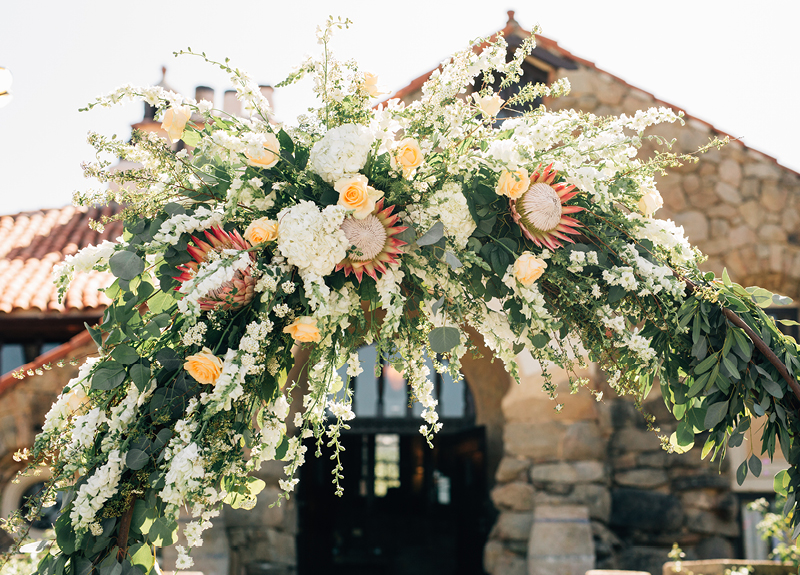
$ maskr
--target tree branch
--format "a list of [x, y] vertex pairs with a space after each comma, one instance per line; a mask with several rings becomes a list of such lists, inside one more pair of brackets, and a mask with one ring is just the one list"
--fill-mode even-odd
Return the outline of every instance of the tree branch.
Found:
[[121, 518], [117, 542], [118, 549], [117, 560], [121, 563], [127, 555], [127, 545], [129, 532], [132, 520], [132, 516], [134, 511], [134, 505], [136, 501], [136, 496], [133, 496], [129, 506]]

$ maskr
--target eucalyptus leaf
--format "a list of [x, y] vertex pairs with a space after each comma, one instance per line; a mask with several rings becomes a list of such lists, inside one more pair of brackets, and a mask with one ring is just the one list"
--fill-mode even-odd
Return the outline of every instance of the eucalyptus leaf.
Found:
[[417, 245], [422, 246], [432, 245], [439, 241], [444, 235], [444, 225], [438, 220], [428, 231], [416, 240]]
[[708, 406], [705, 418], [704, 423], [706, 429], [712, 429], [719, 423], [724, 420], [728, 410], [728, 401], [715, 403]]
[[743, 461], [738, 467], [736, 473], [736, 477], [737, 483], [740, 487], [743, 484], [747, 474], [747, 462]]
[[761, 473], [762, 469], [762, 463], [760, 459], [754, 454], [748, 459], [748, 465], [751, 473], [757, 477], [759, 477]]
[[159, 547], [169, 546], [174, 544], [177, 539], [177, 533], [178, 525], [176, 521], [163, 517], [158, 517], [153, 523], [148, 533], [148, 537], [153, 544]]
[[145, 264], [144, 260], [134, 253], [126, 250], [122, 250], [113, 254], [109, 260], [109, 266], [113, 275], [123, 280], [132, 280], [143, 272], [145, 268]]
[[107, 391], [118, 387], [124, 380], [126, 376], [126, 371], [124, 366], [118, 363], [109, 361], [95, 371], [92, 377], [91, 388], [94, 389]]
[[445, 262], [454, 270], [463, 267], [463, 265], [459, 259], [455, 255], [448, 251], [449, 252], [445, 252], [444, 257]]
[[436, 328], [429, 333], [428, 337], [432, 350], [436, 353], [445, 353], [450, 351], [460, 343], [460, 329], [445, 326]]
[[116, 361], [124, 365], [128, 365], [133, 364], [139, 361], [140, 357], [136, 350], [132, 347], [128, 345], [119, 345], [111, 352], [111, 357]]
[[143, 468], [147, 464], [150, 459], [149, 455], [144, 451], [137, 449], [132, 449], [127, 452], [126, 459], [126, 464], [130, 469], [135, 471]]

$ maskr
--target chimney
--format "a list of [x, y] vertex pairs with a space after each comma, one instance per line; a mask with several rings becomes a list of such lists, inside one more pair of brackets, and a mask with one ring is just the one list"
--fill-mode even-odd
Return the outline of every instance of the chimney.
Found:
[[241, 116], [241, 104], [235, 95], [237, 95], [236, 90], [228, 90], [224, 92], [223, 107], [223, 111], [233, 116]]
[[195, 92], [195, 99], [198, 103], [202, 100], [206, 100], [212, 104], [214, 103], [214, 89], [207, 86], [197, 86]]

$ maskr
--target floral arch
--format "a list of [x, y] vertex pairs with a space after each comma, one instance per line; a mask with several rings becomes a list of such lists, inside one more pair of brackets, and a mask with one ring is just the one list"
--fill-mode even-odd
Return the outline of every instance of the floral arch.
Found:
[[[178, 547], [178, 570], [192, 566], [191, 551], [222, 506], [250, 507], [265, 483], [247, 474], [269, 459], [284, 461], [283, 498], [293, 496], [299, 468], [310, 455], [301, 438], [313, 438], [317, 452], [334, 460], [333, 489], [341, 493], [340, 433], [352, 418], [351, 397], [336, 371], [344, 366], [351, 375], [367, 369], [353, 353], [363, 341], [372, 342], [409, 380], [414, 396], [423, 405], [420, 433], [431, 444], [441, 427], [422, 350], [446, 356], [450, 363], [433, 365], [457, 378], [463, 357], [481, 354], [466, 325], [480, 334], [498, 365], [517, 378], [516, 355], [525, 348], [542, 365], [546, 392], [555, 393], [546, 366], [555, 364], [573, 374], [590, 359], [607, 371], [613, 390], [642, 399], [657, 385], [679, 424], [664, 448], [681, 452], [692, 448], [697, 433], [708, 432], [702, 456], [719, 457], [748, 430], [752, 416], [769, 415], [762, 449], [771, 456], [778, 440], [792, 468], [776, 477], [775, 489], [789, 495], [791, 509], [800, 479], [798, 349], [762, 309], [790, 301], [759, 287], [746, 288], [698, 269], [702, 258], [673, 223], [652, 218], [661, 203], [653, 175], [696, 157], [671, 155], [668, 142], [650, 133], [653, 125], [683, 120], [664, 107], [611, 118], [538, 107], [494, 126], [498, 112], [568, 91], [568, 81], [522, 86], [507, 103], [489, 88], [496, 77], [504, 87], [519, 81], [521, 63], [535, 44], [532, 35], [507, 63], [505, 40], [482, 41], [453, 56], [424, 86], [422, 99], [407, 106], [392, 101], [373, 109], [369, 101], [380, 94], [376, 77], [334, 59], [327, 49], [332, 29], [347, 23], [332, 21], [319, 34], [323, 56], [306, 61], [286, 82], [312, 76], [321, 107], [291, 127], [272, 124], [268, 103], [246, 75], [223, 62], [250, 117], [233, 117], [160, 88], [120, 88], [89, 107], [135, 99], [157, 107], [169, 139], [187, 146], [177, 152], [156, 134], [134, 133], [132, 142], [91, 134], [100, 159], [85, 171], [116, 190], [77, 198], [79, 202], [122, 201], [125, 232], [119, 241], [87, 248], [64, 264], [57, 283], [63, 292], [75, 270], [108, 269], [118, 279], [105, 291], [113, 300], [100, 325], [88, 327], [102, 357], [84, 364], [54, 405], [32, 450], [18, 457], [52, 465], [54, 475], [31, 514], [62, 492], [66, 502], [38, 570], [49, 575], [127, 575], [155, 570], [155, 548], [175, 544], [181, 507], [193, 515], [182, 531], [189, 545]], [[295, 366], [294, 345], [308, 345], [308, 389], [300, 392], [288, 375]], [[137, 163], [140, 167], [116, 172], [103, 154]], [[761, 461], [754, 453], [736, 472], [760, 474]], [[644, 141], [662, 149], [649, 159], [636, 158]], [[480, 73], [486, 80], [468, 100], [461, 95]], [[380, 325], [363, 309], [385, 313]], [[22, 535], [22, 517], [9, 522]], [[289, 423], [290, 400], [299, 405]]]

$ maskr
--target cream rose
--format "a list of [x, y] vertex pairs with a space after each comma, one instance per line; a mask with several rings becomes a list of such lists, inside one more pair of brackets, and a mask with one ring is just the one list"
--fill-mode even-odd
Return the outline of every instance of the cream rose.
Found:
[[244, 238], [253, 246], [265, 242], [273, 241], [277, 238], [278, 232], [278, 222], [267, 218], [260, 218], [250, 223], [244, 234]]
[[663, 200], [657, 189], [653, 188], [644, 188], [644, 194], [637, 204], [640, 210], [645, 216], [650, 217], [659, 209], [663, 206]]
[[339, 179], [334, 185], [334, 189], [340, 194], [337, 204], [342, 206], [349, 210], [354, 210], [353, 217], [357, 219], [364, 219], [373, 211], [376, 202], [383, 196], [383, 192], [375, 189], [368, 185], [368, 181], [365, 175], [357, 174], [352, 176]]
[[205, 346], [201, 352], [187, 357], [183, 367], [195, 380], [202, 384], [215, 384], [222, 372], [223, 364], [222, 360], [214, 355], [212, 351]]
[[477, 106], [484, 116], [489, 117], [495, 117], [500, 110], [505, 101], [496, 94], [483, 96], [476, 92], [473, 94], [473, 98]]
[[166, 131], [171, 142], [180, 140], [186, 125], [191, 116], [191, 109], [187, 106], [172, 106], [166, 110], [163, 117], [161, 127]]
[[395, 169], [399, 168], [402, 170], [404, 178], [408, 178], [423, 161], [423, 155], [417, 141], [413, 138], [404, 138], [396, 147], [392, 152], [391, 161], [391, 167]]
[[321, 334], [316, 321], [313, 317], [308, 316], [304, 316], [297, 319], [290, 325], [284, 327], [283, 332], [291, 335], [295, 341], [304, 343], [317, 342], [321, 341]]
[[530, 181], [527, 170], [524, 167], [519, 170], [511, 171], [504, 170], [499, 179], [496, 188], [496, 193], [510, 198], [515, 200], [521, 197], [524, 192], [530, 187]]
[[522, 284], [527, 286], [532, 285], [535, 281], [541, 277], [547, 267], [547, 263], [542, 259], [536, 257], [529, 252], [524, 252], [515, 262], [513, 266], [513, 272], [516, 279]]
[[277, 137], [271, 133], [264, 134], [265, 140], [264, 145], [264, 150], [259, 154], [254, 156], [245, 151], [247, 163], [252, 166], [262, 168], [270, 168], [277, 164], [280, 158], [280, 145]]
[[67, 395], [66, 400], [70, 413], [79, 414], [85, 413], [88, 401], [88, 398], [83, 388], [79, 386], [74, 389]]

